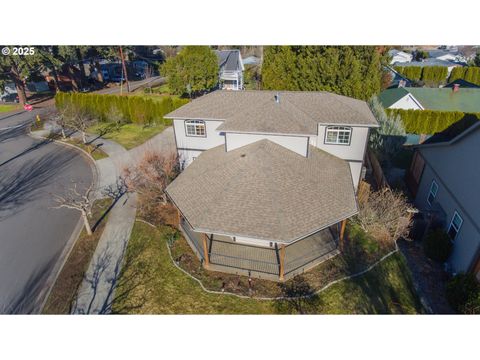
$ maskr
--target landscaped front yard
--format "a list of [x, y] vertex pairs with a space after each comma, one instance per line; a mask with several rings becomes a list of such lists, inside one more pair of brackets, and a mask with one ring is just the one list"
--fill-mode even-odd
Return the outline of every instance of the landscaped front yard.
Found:
[[[172, 228], [163, 225], [157, 229], [137, 221], [134, 227], [128, 248], [124, 266], [116, 294], [113, 310], [118, 313], [165, 314], [207, 314], [212, 313], [241, 314], [306, 313], [332, 313], [343, 314], [366, 313], [421, 313], [423, 310], [413, 288], [409, 271], [402, 256], [398, 253], [392, 255], [372, 270], [361, 276], [337, 283], [310, 299], [297, 300], [256, 300], [252, 298], [243, 299], [235, 296], [223, 294], [213, 294], [205, 292], [198, 283], [174, 266], [168, 252], [167, 242], [173, 232]], [[293, 291], [310, 287], [309, 272], [302, 277], [294, 281], [287, 282], [283, 291], [278, 283], [270, 282], [270, 286], [284, 292]], [[246, 282], [246, 278], [237, 276], [237, 282]], [[181, 243], [181, 238], [174, 241]]]
[[101, 135], [103, 138], [112, 140], [122, 145], [128, 150], [140, 145], [154, 136], [160, 133], [165, 129], [165, 125], [161, 124], [154, 124], [147, 126], [131, 123], [122, 125], [118, 129], [112, 128], [110, 124], [100, 123], [88, 128], [88, 132]]

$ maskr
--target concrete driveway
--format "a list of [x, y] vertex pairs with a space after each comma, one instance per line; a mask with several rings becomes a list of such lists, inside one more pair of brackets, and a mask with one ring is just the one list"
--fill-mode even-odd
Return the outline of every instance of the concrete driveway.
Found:
[[51, 194], [61, 194], [71, 187], [72, 182], [79, 183], [79, 189], [85, 189], [92, 183], [93, 177], [91, 165], [79, 152], [51, 142], [31, 139], [27, 134], [24, 126], [19, 126], [33, 119], [35, 113], [20, 112], [16, 114], [5, 114], [0, 116], [0, 313], [29, 313], [38, 311], [39, 306], [46, 296], [47, 285], [51, 280], [52, 273], [59, 261], [80, 219], [80, 214], [75, 210], [51, 208], [56, 205]]

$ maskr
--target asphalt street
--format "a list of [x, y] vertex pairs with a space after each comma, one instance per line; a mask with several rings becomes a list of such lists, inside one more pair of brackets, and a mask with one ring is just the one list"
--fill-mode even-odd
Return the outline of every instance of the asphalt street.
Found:
[[91, 167], [87, 160], [75, 150], [47, 141], [35, 140], [28, 136], [24, 124], [32, 120], [36, 113], [21, 112], [14, 114], [0, 114], [0, 313], [29, 313], [36, 312], [45, 295], [47, 281], [66, 246], [80, 218], [79, 212], [69, 209], [53, 209], [56, 203], [52, 194], [63, 194], [71, 188], [74, 182], [78, 184], [78, 189], [86, 189], [92, 182], [93, 176]]

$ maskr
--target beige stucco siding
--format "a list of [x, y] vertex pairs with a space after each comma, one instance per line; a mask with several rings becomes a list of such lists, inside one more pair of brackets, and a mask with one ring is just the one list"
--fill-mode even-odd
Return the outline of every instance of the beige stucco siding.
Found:
[[363, 161], [364, 154], [366, 143], [368, 139], [369, 127], [352, 127], [351, 141], [349, 145], [345, 145], [325, 144], [325, 136], [326, 126], [319, 125], [319, 135], [317, 141], [317, 147], [338, 157], [345, 160], [350, 160]]
[[205, 121], [206, 125], [206, 137], [187, 136], [185, 126], [185, 120], [179, 120], [177, 119], [173, 121], [177, 145], [177, 149], [188, 149], [207, 150], [211, 148], [215, 147], [224, 143], [224, 135], [216, 130], [219, 125], [223, 123], [222, 121], [210, 120]]

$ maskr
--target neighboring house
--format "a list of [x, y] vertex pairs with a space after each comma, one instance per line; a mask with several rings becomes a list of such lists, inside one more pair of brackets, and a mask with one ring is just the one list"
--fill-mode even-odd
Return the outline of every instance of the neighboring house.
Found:
[[395, 49], [393, 49], [388, 51], [388, 52], [391, 57], [390, 65], [391, 64], [397, 64], [401, 65], [401, 63], [407, 63], [412, 61], [413, 59], [413, 55], [409, 53]]
[[244, 65], [242, 59], [241, 54], [239, 50], [216, 50], [215, 52], [217, 56], [219, 65], [219, 88], [225, 90], [243, 90], [243, 77]]
[[442, 60], [434, 58], [428, 58], [421, 61], [413, 61], [406, 63], [398, 62], [394, 63], [394, 66], [401, 66], [405, 67], [412, 66], [421, 67], [436, 66], [440, 66], [447, 67], [448, 71], [447, 77], [451, 72], [454, 67], [463, 66], [465, 65], [462, 63], [454, 62], [452, 61]]
[[448, 61], [465, 65], [467, 64], [467, 60], [466, 57], [461, 54], [458, 50], [458, 48], [454, 48], [450, 49], [437, 49], [428, 51], [429, 57], [432, 58], [439, 60]]
[[199, 98], [165, 116], [173, 121], [178, 154], [185, 168], [179, 176], [166, 190], [170, 198], [179, 211], [179, 223], [193, 249], [206, 267], [214, 270], [279, 280], [287, 279], [312, 267], [338, 253], [338, 242], [342, 237], [345, 220], [358, 212], [355, 194], [362, 173], [363, 161], [370, 128], [379, 127], [367, 104], [362, 101], [325, 92], [216, 91]]
[[474, 88], [462, 88], [462, 86], [450, 88], [416, 88], [412, 87], [387, 89], [381, 92], [379, 99], [382, 104], [385, 108], [398, 109], [429, 110], [452, 111], [460, 111], [469, 113], [480, 112], [480, 89]]
[[243, 64], [246, 65], [259, 65], [261, 62], [261, 58], [254, 56], [250, 56], [244, 59], [243, 60]]
[[412, 83], [409, 79], [402, 75], [393, 68], [389, 66], [383, 66], [384, 70], [391, 74], [391, 79], [392, 79], [388, 87], [389, 88], [407, 87], [411, 86]]
[[452, 88], [457, 87], [457, 90], [461, 88], [480, 88], [480, 86], [470, 82], [463, 79], [457, 79], [453, 81], [444, 86], [444, 88]]
[[480, 122], [477, 122], [459, 134], [445, 132], [439, 136], [434, 136], [425, 143], [417, 146], [411, 166], [407, 176], [407, 183], [415, 198], [416, 205], [429, 221], [444, 227], [449, 234], [454, 245], [453, 252], [448, 261], [452, 272], [473, 272], [480, 280], [480, 213], [479, 209], [480, 193], [480, 169], [478, 157], [480, 153]]

